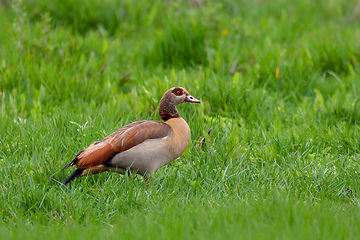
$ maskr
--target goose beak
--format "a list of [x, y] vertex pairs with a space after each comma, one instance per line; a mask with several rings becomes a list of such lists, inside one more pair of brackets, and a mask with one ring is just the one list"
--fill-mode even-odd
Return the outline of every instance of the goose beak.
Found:
[[199, 102], [201, 101], [195, 98], [189, 94], [187, 94], [186, 97], [185, 102], [197, 103], [201, 103]]

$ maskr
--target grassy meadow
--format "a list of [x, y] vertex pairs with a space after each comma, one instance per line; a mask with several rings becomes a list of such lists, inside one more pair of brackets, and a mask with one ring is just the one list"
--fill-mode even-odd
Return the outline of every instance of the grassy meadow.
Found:
[[[360, 29], [360, 2], [336, 0], [253, 1], [237, 0], [171, 0], [76, 0], [9, 0], [0, 2], [0, 239], [277, 239], [359, 239], [360, 235]], [[70, 188], [61, 184], [74, 168], [60, 171], [79, 151], [130, 122], [144, 119], [159, 120], [158, 103], [164, 91], [175, 86], [183, 86], [203, 103], [179, 105], [178, 111], [191, 127], [192, 136], [189, 147], [179, 159], [157, 171], [149, 185], [141, 177], [104, 173], [76, 179]]]

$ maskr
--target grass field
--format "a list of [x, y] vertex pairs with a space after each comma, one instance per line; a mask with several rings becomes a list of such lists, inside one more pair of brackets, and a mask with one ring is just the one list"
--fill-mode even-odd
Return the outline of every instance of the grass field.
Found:
[[[198, 7], [187, 1], [134, 0], [53, 0], [13, 0], [0, 4], [0, 239], [249, 239], [360, 239], [360, 126], [360, 2], [353, 0], [304, 0], [284, 1], [203, 0]], [[179, 159], [157, 171], [149, 185], [140, 177], [105, 173], [76, 179], [70, 188], [61, 183], [72, 171], [60, 171], [79, 151], [129, 122], [143, 119], [160, 120], [157, 111], [159, 99], [166, 90], [174, 86], [182, 86], [203, 103], [179, 105], [179, 111], [191, 128], [192, 136], [188, 149]], [[206, 142], [200, 147], [199, 142], [204, 137]]]

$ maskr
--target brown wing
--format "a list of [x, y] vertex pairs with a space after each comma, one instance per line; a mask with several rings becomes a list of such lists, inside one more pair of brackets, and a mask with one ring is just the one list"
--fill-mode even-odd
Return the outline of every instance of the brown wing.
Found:
[[77, 157], [76, 164], [77, 168], [87, 168], [98, 165], [104, 162], [111, 157], [116, 153], [120, 152], [125, 151], [143, 142], [148, 139], [162, 138], [168, 135], [170, 131], [172, 131], [171, 127], [165, 123], [157, 121], [151, 121], [145, 120], [132, 123], [121, 128], [113, 133], [107, 137], [98, 142], [93, 143], [86, 149], [78, 154]]

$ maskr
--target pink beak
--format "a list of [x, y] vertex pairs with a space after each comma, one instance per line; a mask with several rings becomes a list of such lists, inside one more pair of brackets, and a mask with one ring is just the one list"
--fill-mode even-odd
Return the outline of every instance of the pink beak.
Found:
[[199, 102], [201, 101], [195, 98], [189, 94], [187, 94], [186, 97], [185, 102], [197, 103], [201, 103]]

